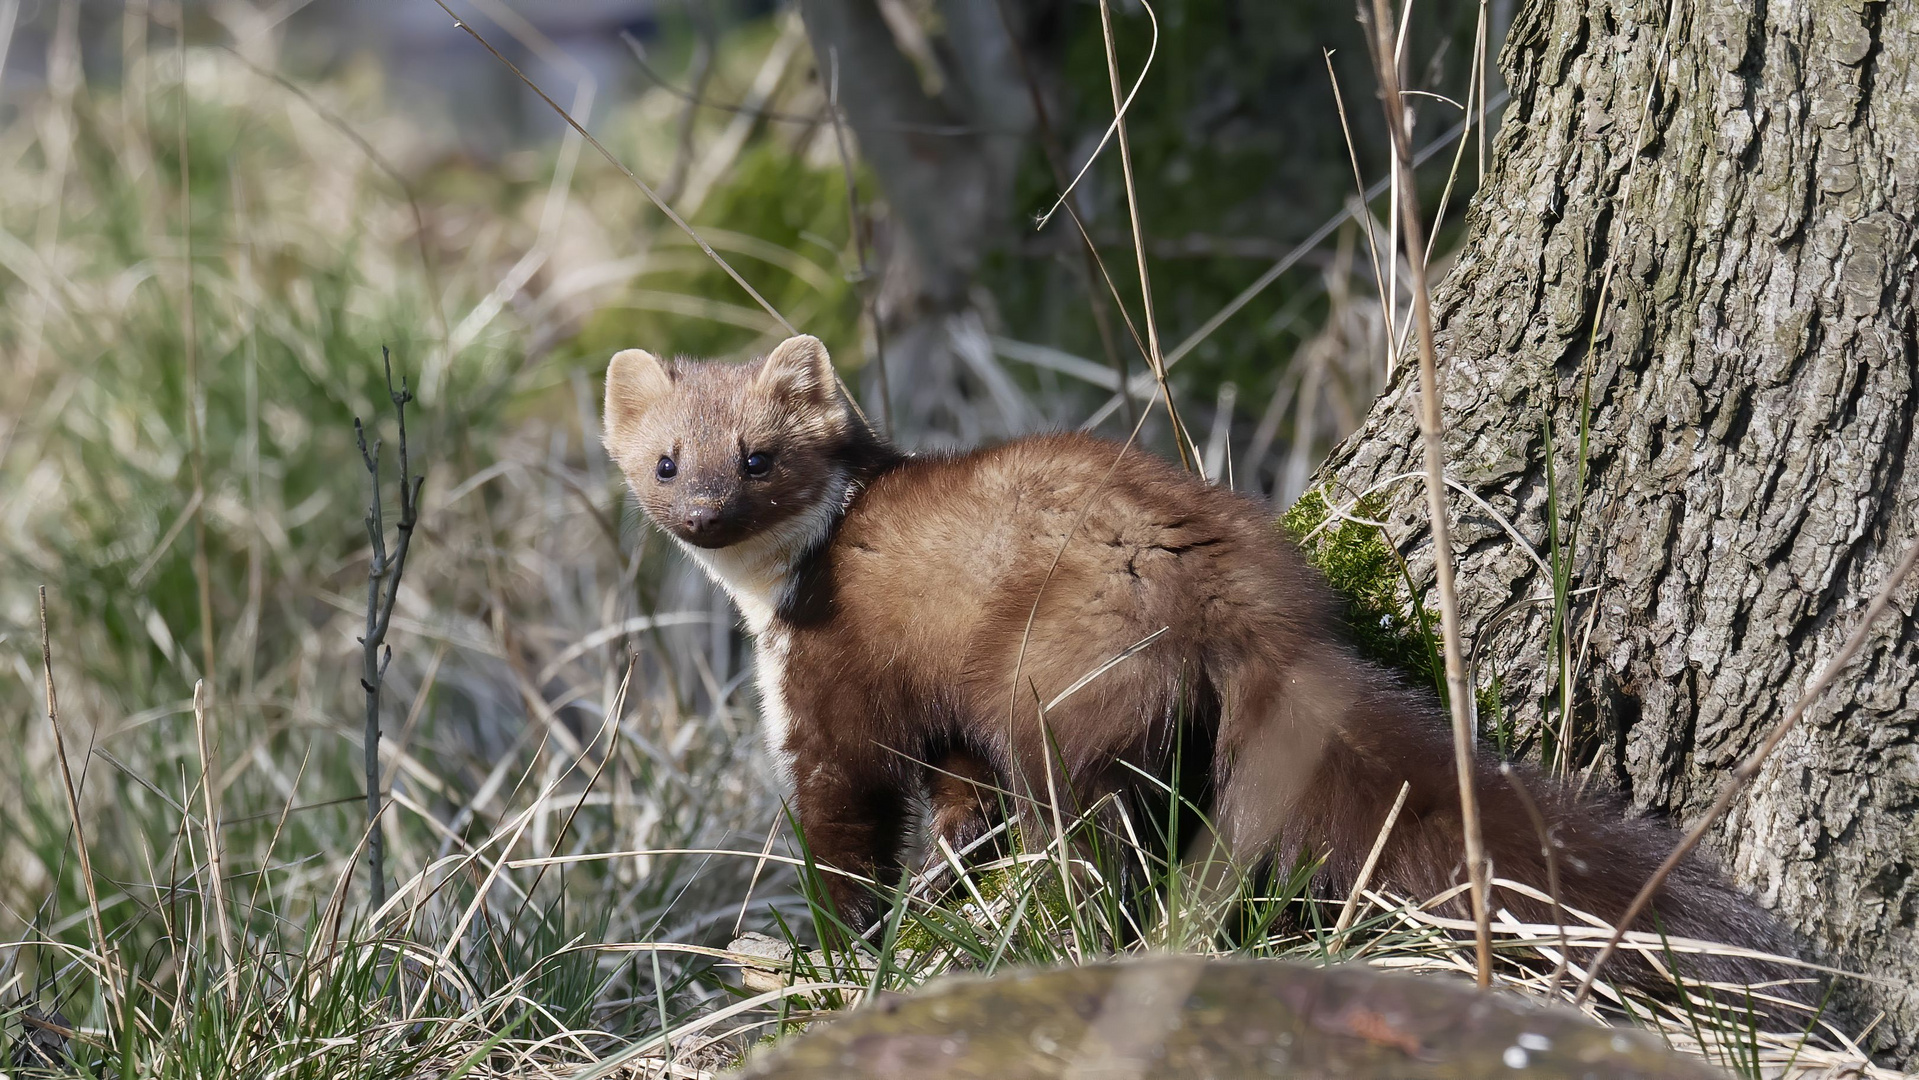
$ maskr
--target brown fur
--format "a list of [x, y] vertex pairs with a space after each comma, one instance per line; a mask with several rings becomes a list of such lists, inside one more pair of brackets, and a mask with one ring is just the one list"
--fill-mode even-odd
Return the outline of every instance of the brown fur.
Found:
[[[1358, 658], [1343, 640], [1335, 598], [1256, 502], [1205, 484], [1146, 454], [1082, 435], [1044, 435], [953, 457], [898, 457], [875, 440], [840, 398], [818, 342], [796, 337], [761, 363], [732, 367], [617, 357], [609, 372], [607, 443], [649, 514], [735, 593], [761, 646], [762, 690], [807, 839], [822, 862], [892, 884], [917, 802], [932, 792], [932, 827], [958, 847], [979, 834], [994, 807], [980, 797], [979, 780], [1045, 805], [1048, 735], [1058, 748], [1055, 778], [1081, 807], [1108, 793], [1137, 795], [1140, 771], [1164, 777], [1180, 742], [1210, 762], [1211, 818], [1228, 851], [1242, 864], [1323, 855], [1317, 891], [1344, 896], [1403, 781], [1412, 791], [1375, 874], [1376, 888], [1425, 898], [1463, 879], [1461, 824], [1450, 736], [1433, 696]], [[1530, 770], [1519, 771], [1557, 842], [1564, 903], [1605, 918], [1619, 914], [1674, 840], [1661, 825], [1626, 818], [1611, 800], [1574, 798]], [[1667, 933], [1776, 949], [1788, 943], [1773, 921], [1697, 859], [1669, 879], [1654, 908]], [[1545, 889], [1548, 877], [1535, 828], [1509, 785], [1482, 756], [1476, 778], [1494, 872]], [[841, 915], [860, 925], [876, 912], [876, 896], [842, 877], [828, 880]], [[720, 508], [720, 554], [689, 542], [685, 514], [695, 505]], [[1552, 922], [1551, 908], [1505, 890], [1493, 900], [1525, 921]], [[1121, 652], [1163, 629], [1151, 644], [1056, 703], [1053, 699]], [[1694, 965], [1720, 975], [1777, 977], [1776, 969], [1721, 961]], [[757, 446], [775, 455], [774, 474], [749, 479], [740, 461]], [[679, 475], [663, 483], [652, 472], [660, 456], [677, 455]]]

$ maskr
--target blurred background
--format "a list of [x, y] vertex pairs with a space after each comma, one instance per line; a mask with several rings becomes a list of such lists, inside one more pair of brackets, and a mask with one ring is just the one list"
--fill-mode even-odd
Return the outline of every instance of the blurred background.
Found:
[[[683, 218], [794, 326], [824, 339], [870, 415], [910, 448], [966, 445], [1030, 431], [1082, 427], [1123, 438], [1156, 396], [1123, 162], [1105, 138], [1116, 111], [1100, 4], [1091, 0], [451, 0], [383, 0], [0, 0], [0, 745], [0, 942], [0, 973], [0, 1011], [52, 1001], [76, 1016], [97, 1008], [98, 967], [72, 951], [102, 932], [142, 964], [180, 949], [179, 904], [202, 904], [204, 878], [225, 875], [235, 933], [266, 943], [309, 932], [360, 860], [369, 476], [353, 438], [356, 416], [381, 440], [386, 528], [396, 521], [397, 431], [380, 352], [417, 397], [407, 410], [409, 460], [426, 478], [419, 526], [396, 600], [383, 693], [386, 877], [470, 965], [474, 995], [511, 982], [515, 958], [570, 939], [705, 941], [798, 916], [793, 875], [777, 866], [678, 850], [765, 849], [781, 825], [779, 793], [756, 739], [748, 648], [724, 599], [642, 526], [598, 445], [599, 374], [617, 348], [749, 359], [785, 335], [781, 326], [507, 66], [515, 65]], [[1109, 19], [1127, 123], [1153, 324], [1190, 445], [1210, 477], [1287, 507], [1390, 376], [1406, 303], [1385, 196], [1386, 139], [1360, 27], [1347, 4], [1240, 0], [1112, 0]], [[1513, 1], [1423, 0], [1401, 36], [1425, 201], [1442, 273], [1502, 101], [1495, 57]], [[541, 967], [556, 1026], [631, 1030], [714, 998], [691, 960], [633, 954]], [[62, 781], [42, 662], [39, 587], [72, 785]], [[1178, 452], [1163, 408], [1150, 410], [1140, 436], [1162, 454]], [[509, 856], [637, 853], [554, 865], [511, 865]], [[89, 899], [74, 865], [83, 839], [102, 895]]]

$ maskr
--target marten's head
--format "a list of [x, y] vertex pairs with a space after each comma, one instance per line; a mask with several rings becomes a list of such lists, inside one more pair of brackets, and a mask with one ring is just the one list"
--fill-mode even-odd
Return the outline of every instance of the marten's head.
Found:
[[606, 376], [604, 441], [650, 518], [667, 533], [695, 549], [716, 550], [755, 541], [783, 548], [815, 544], [844, 506], [866, 458], [877, 444], [840, 389], [824, 345], [811, 335], [788, 338], [760, 362], [741, 364], [662, 360], [642, 350], [625, 350], [612, 357]]

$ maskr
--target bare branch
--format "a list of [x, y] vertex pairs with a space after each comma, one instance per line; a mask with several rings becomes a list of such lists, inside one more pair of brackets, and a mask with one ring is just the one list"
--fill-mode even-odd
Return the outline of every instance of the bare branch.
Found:
[[362, 637], [362, 688], [366, 696], [364, 742], [368, 832], [367, 843], [372, 905], [377, 910], [385, 901], [384, 846], [380, 820], [384, 804], [379, 760], [381, 687], [393, 653], [385, 641], [418, 517], [419, 497], [425, 477], [412, 474], [405, 422], [405, 408], [414, 398], [403, 376], [398, 390], [394, 388], [390, 352], [383, 346], [382, 351], [388, 396], [397, 416], [400, 514], [391, 553], [387, 547], [379, 469], [380, 442], [377, 438], [369, 449], [363, 424], [357, 416], [354, 420], [356, 439], [370, 478], [370, 498], [366, 519], [370, 547], [365, 631]]

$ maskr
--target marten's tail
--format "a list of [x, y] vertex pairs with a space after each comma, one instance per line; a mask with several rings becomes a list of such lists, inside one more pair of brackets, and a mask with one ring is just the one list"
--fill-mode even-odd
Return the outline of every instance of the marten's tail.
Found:
[[[1293, 858], [1303, 851], [1325, 855], [1318, 886], [1328, 897], [1348, 894], [1404, 782], [1410, 791], [1372, 876], [1372, 888], [1416, 899], [1434, 896], [1466, 879], [1461, 816], [1451, 732], [1430, 696], [1399, 686], [1392, 676], [1348, 656], [1291, 661], [1272, 674], [1239, 672], [1225, 685], [1216, 773], [1215, 818], [1230, 849], [1240, 856]], [[1495, 875], [1558, 897], [1569, 926], [1591, 926], [1576, 911], [1613, 925], [1680, 838], [1666, 826], [1632, 814], [1609, 794], [1576, 796], [1529, 766], [1514, 764], [1509, 777], [1483, 752], [1477, 760], [1475, 785], [1486, 848]], [[1697, 853], [1678, 865], [1631, 928], [1789, 958], [1799, 951], [1786, 929]], [[1679, 946], [1654, 958], [1693, 991], [1700, 980], [1738, 984], [1763, 994], [1804, 1002], [1817, 994], [1802, 968], [1719, 952], [1690, 952]], [[1672, 994], [1672, 980], [1634, 952], [1621, 949], [1603, 975], [1657, 993]], [[1495, 889], [1490, 902], [1524, 923], [1554, 925], [1554, 905], [1512, 889]], [[1571, 962], [1583, 968], [1596, 954], [1597, 943], [1572, 950]], [[1551, 867], [1541, 845], [1540, 823], [1553, 850]], [[1465, 915], [1469, 906], [1462, 896], [1447, 913]]]

